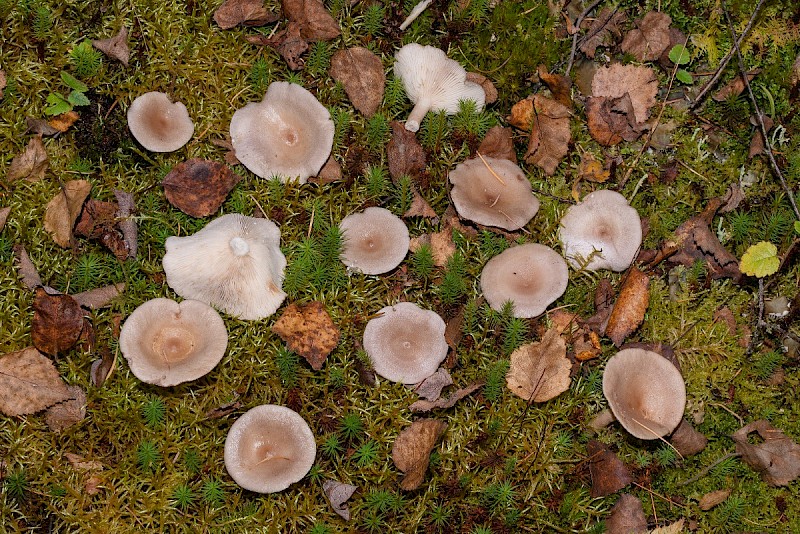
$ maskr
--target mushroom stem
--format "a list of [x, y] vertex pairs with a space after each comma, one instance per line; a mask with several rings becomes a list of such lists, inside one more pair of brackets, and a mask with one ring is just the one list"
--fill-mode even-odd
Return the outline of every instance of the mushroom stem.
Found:
[[597, 432], [601, 429], [606, 427], [612, 423], [616, 420], [616, 418], [610, 409], [605, 409], [595, 416], [588, 424], [589, 427], [596, 432]]
[[235, 237], [230, 240], [229, 244], [232, 251], [235, 256], [242, 256], [246, 255], [249, 251], [249, 246], [245, 240], [240, 237]]
[[415, 105], [410, 114], [405, 124], [405, 129], [412, 132], [416, 132], [419, 130], [420, 124], [429, 110], [430, 110], [430, 101], [422, 97]]

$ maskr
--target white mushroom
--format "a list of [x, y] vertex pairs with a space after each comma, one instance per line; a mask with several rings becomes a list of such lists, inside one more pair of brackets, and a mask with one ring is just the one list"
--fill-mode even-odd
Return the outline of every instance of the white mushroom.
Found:
[[365, 274], [373, 275], [387, 272], [398, 266], [403, 260], [408, 252], [410, 241], [408, 229], [403, 221], [386, 209], [377, 207], [370, 207], [362, 212], [350, 214], [342, 220], [339, 226], [343, 234], [344, 244], [341, 256], [342, 262], [350, 268], [357, 269]]
[[444, 110], [449, 114], [457, 113], [460, 100], [472, 100], [476, 103], [478, 110], [482, 110], [485, 103], [485, 93], [480, 85], [466, 80], [466, 71], [459, 63], [447, 57], [443, 50], [433, 47], [412, 43], [404, 46], [398, 50], [395, 57], [394, 72], [402, 81], [407, 95], [415, 105], [405, 124], [406, 129], [413, 132], [418, 131], [421, 122], [429, 110], [437, 111]]
[[149, 92], [141, 95], [132, 102], [127, 112], [128, 126], [135, 139], [146, 149], [153, 152], [171, 152], [177, 150], [186, 144], [192, 137], [194, 130], [193, 123], [184, 104], [177, 102], [173, 103], [165, 93], [159, 92]]

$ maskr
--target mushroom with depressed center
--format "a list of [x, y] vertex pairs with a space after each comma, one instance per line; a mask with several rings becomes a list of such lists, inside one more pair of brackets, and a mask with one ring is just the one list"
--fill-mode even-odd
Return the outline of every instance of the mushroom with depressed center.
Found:
[[444, 111], [448, 114], [456, 114], [460, 100], [473, 100], [478, 110], [482, 110], [485, 103], [485, 93], [480, 85], [466, 80], [467, 72], [458, 62], [447, 57], [444, 51], [435, 47], [410, 43], [400, 48], [395, 55], [394, 73], [402, 80], [407, 95], [415, 105], [405, 124], [406, 129], [413, 132], [418, 131], [421, 122], [428, 111]]
[[474, 158], [466, 160], [449, 173], [449, 180], [453, 185], [451, 196], [456, 209], [460, 216], [483, 225], [497, 227], [512, 231], [524, 227], [539, 210], [539, 200], [533, 195], [531, 184], [520, 167], [508, 160], [481, 156], [480, 159]]
[[227, 346], [227, 331], [219, 314], [207, 304], [194, 300], [186, 300], [180, 303], [164, 298], [157, 298], [145, 302], [134, 310], [122, 326], [119, 339], [119, 346], [134, 375], [144, 382], [162, 386], [171, 386], [202, 377], [213, 369], [222, 358]]
[[267, 404], [250, 409], [233, 423], [226, 439], [224, 449], [224, 461], [226, 469], [237, 484], [245, 489], [260, 493], [272, 493], [284, 490], [307, 474], [314, 462], [316, 453], [316, 445], [314, 436], [307, 422], [296, 412], [286, 407]]
[[284, 182], [296, 178], [300, 184], [306, 183], [308, 178], [317, 174], [328, 159], [333, 145], [334, 125], [326, 108], [308, 91], [299, 85], [286, 82], [272, 82], [261, 102], [248, 104], [234, 113], [230, 126], [231, 140], [237, 159], [259, 177], [266, 178], [277, 176]]
[[286, 295], [281, 288], [286, 260], [279, 247], [280, 231], [272, 221], [238, 214], [227, 214], [216, 219], [191, 236], [181, 237], [171, 236], [165, 241], [166, 253], [163, 259], [163, 265], [168, 285], [183, 297], [202, 301], [241, 319], [251, 320], [264, 318], [274, 313], [282, 303]]
[[482, 272], [480, 282], [482, 292], [492, 309], [500, 311], [506, 302], [511, 301], [513, 305], [514, 316], [520, 318], [529, 318], [537, 316], [544, 312], [548, 306], [562, 295], [566, 289], [568, 281], [568, 269], [565, 261], [558, 253], [546, 246], [534, 243], [511, 247], [488, 261]]
[[641, 439], [657, 439], [670, 433], [681, 423], [686, 403], [686, 393], [685, 384], [680, 372], [671, 362], [657, 353], [639, 348], [623, 349], [610, 358], [603, 373], [603, 392], [615, 417], [630, 434]]
[[407, 384], [416, 384], [432, 375], [447, 355], [448, 347], [445, 337], [445, 324], [442, 318], [433, 311], [425, 310], [411, 302], [404, 302], [381, 309], [378, 316], [370, 320], [366, 325], [363, 338], [363, 346], [369, 357], [376, 373], [391, 381]]
[[570, 207], [560, 221], [559, 236], [568, 262], [576, 269], [582, 268], [588, 270], [610, 269], [616, 271], [623, 271], [629, 267], [633, 261], [642, 241], [641, 221], [637, 211], [629, 205], [626, 199], [619, 193], [609, 190], [598, 190], [586, 196], [581, 203]]
[[193, 123], [184, 104], [180, 102], [172, 102], [166, 93], [154, 92], [145, 93], [137, 97], [131, 104], [127, 112], [128, 126], [135, 139], [146, 149], [153, 152], [172, 152], [184, 146], [192, 137], [194, 130]]
[[365, 274], [372, 275], [385, 273], [397, 267], [404, 259], [409, 249], [410, 239], [408, 229], [403, 221], [386, 209], [377, 207], [370, 207], [362, 212], [350, 214], [343, 219], [339, 226], [343, 234], [344, 243], [341, 258], [342, 262], [350, 268], [357, 269]]

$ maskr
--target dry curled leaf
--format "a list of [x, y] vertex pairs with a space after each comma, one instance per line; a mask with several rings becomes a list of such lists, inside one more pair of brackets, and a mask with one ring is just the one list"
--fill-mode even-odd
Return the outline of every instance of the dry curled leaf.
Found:
[[102, 386], [108, 379], [111, 375], [115, 367], [116, 362], [114, 357], [108, 347], [105, 347], [100, 350], [101, 358], [92, 362], [90, 370], [90, 378], [93, 386], [98, 387]]
[[82, 209], [83, 204], [90, 192], [91, 184], [85, 180], [71, 180], [62, 185], [61, 191], [47, 204], [44, 219], [44, 227], [51, 235], [55, 243], [62, 247], [66, 248], [70, 246], [73, 235], [72, 231], [76, 221]]
[[443, 388], [453, 384], [452, 378], [447, 370], [440, 367], [436, 372], [416, 385], [411, 386], [415, 392], [422, 398], [428, 401], [436, 401], [440, 396]]
[[9, 417], [34, 413], [72, 397], [70, 390], [60, 376], [51, 360], [31, 346], [20, 351], [9, 353], [0, 357], [0, 411]]
[[116, 283], [118, 284], [109, 285], [79, 293], [72, 296], [77, 303], [82, 307], [90, 309], [99, 309], [108, 306], [112, 300], [122, 294], [125, 288], [125, 283]]
[[626, 338], [637, 329], [642, 322], [649, 303], [649, 276], [633, 266], [628, 272], [612, 311], [604, 334], [610, 338], [618, 348]]
[[391, 127], [392, 131], [391, 138], [387, 146], [387, 155], [389, 172], [393, 180], [397, 180], [404, 175], [412, 176], [417, 175], [423, 172], [426, 166], [426, 157], [424, 149], [416, 138], [416, 134], [405, 129], [403, 123], [396, 121], [391, 121]]
[[342, 179], [342, 169], [340, 164], [336, 160], [332, 153], [328, 159], [315, 177], [309, 177], [308, 182], [322, 185], [336, 182]]
[[352, 47], [347, 49], [339, 50], [331, 56], [330, 76], [337, 81], [341, 82], [349, 99], [355, 108], [368, 118], [373, 116], [377, 111], [383, 99], [385, 80], [384, 68], [380, 58], [366, 48], [360, 47]]
[[347, 522], [350, 518], [350, 512], [346, 503], [357, 489], [356, 486], [332, 480], [325, 480], [323, 483], [323, 491], [329, 503], [335, 512]]
[[79, 114], [73, 110], [57, 115], [48, 121], [48, 125], [58, 132], [62, 133], [67, 131], [79, 118]]
[[43, 143], [41, 133], [31, 138], [23, 152], [14, 157], [8, 168], [6, 179], [8, 183], [12, 183], [20, 179], [24, 179], [31, 182], [38, 181], [43, 177], [49, 166], [48, 157]]
[[685, 519], [682, 518], [670, 524], [661, 527], [657, 527], [649, 531], [648, 534], [680, 534], [684, 532], [684, 527]]
[[395, 440], [392, 450], [392, 458], [396, 467], [406, 475], [400, 483], [401, 489], [408, 491], [416, 489], [421, 485], [428, 467], [431, 451], [447, 427], [447, 423], [433, 419], [422, 419], [413, 422], [410, 427], [403, 430]]
[[4, 227], [6, 222], [9, 215], [11, 211], [11, 207], [7, 207], [3, 208], [0, 208], [0, 232]]
[[640, 61], [656, 61], [670, 45], [670, 30], [671, 18], [663, 12], [650, 11], [640, 20], [636, 22], [637, 28], [628, 32], [620, 46], [623, 52], [631, 54]]
[[485, 104], [490, 104], [496, 102], [498, 97], [498, 92], [491, 80], [481, 74], [473, 72], [467, 72], [465, 81], [475, 83], [481, 86], [485, 95]]
[[656, 96], [658, 89], [658, 81], [654, 71], [646, 66], [624, 65], [616, 63], [606, 67], [602, 67], [598, 69], [592, 81], [592, 97], [604, 97], [615, 99], [629, 95], [636, 122], [645, 123], [649, 117], [649, 109], [656, 104]]
[[266, 10], [264, 6], [264, 0], [227, 0], [218, 7], [213, 16], [215, 22], [224, 30], [230, 29], [238, 25], [251, 27], [262, 26], [274, 22], [279, 18], [278, 14]]
[[[756, 127], [751, 140], [747, 157], [752, 158], [757, 155], [765, 154], [766, 143], [757, 119], [755, 115], [750, 117], [750, 122]], [[775, 121], [766, 114], [762, 114], [762, 119], [765, 129], [769, 135], [769, 133], [775, 125]]]
[[302, 37], [307, 41], [322, 40], [330, 40], [339, 36], [341, 32], [338, 24], [326, 9], [320, 0], [282, 0], [282, 5], [283, 13], [289, 21], [297, 23], [300, 27]]
[[538, 70], [538, 75], [541, 81], [546, 84], [556, 101], [568, 108], [572, 106], [571, 90], [572, 84], [572, 80], [567, 76], [548, 72], [545, 65], [539, 65]]
[[79, 471], [96, 471], [103, 470], [104, 466], [101, 462], [97, 461], [88, 460], [83, 456], [73, 453], [65, 453], [65, 457], [73, 468]]
[[115, 36], [105, 39], [92, 41], [92, 45], [106, 55], [106, 56], [119, 61], [127, 67], [130, 56], [130, 50], [128, 44], [128, 30], [126, 26], [122, 26], [120, 30]]
[[[723, 102], [730, 98], [734, 98], [739, 96], [744, 91], [745, 87], [744, 76], [738, 74], [737, 76], [715, 93], [712, 97], [713, 100], [717, 102]], [[753, 80], [761, 71], [761, 69], [756, 69], [746, 73], [748, 82]]]
[[629, 485], [633, 480], [630, 470], [607, 445], [596, 440], [590, 440], [587, 444], [588, 463], [592, 481], [591, 494], [592, 498], [607, 496]]
[[721, 503], [729, 497], [732, 492], [732, 489], [722, 489], [718, 490], [712, 491], [703, 495], [699, 501], [698, 505], [701, 510], [706, 511], [710, 510]]
[[553, 398], [569, 389], [571, 364], [566, 355], [566, 344], [556, 328], [552, 328], [547, 331], [539, 342], [522, 345], [513, 352], [510, 357], [510, 367], [506, 377], [507, 387], [516, 395], [528, 401], [539, 402], [544, 402]]
[[[732, 434], [732, 438], [736, 444], [736, 452], [741, 455], [742, 460], [759, 473], [766, 483], [773, 486], [785, 486], [800, 476], [800, 446], [778, 429], [774, 427], [767, 421], [762, 419], [753, 422], [743, 427]], [[764, 442], [752, 445], [748, 440], [748, 435], [753, 432], [757, 433]]]
[[524, 157], [526, 162], [534, 164], [543, 169], [547, 175], [553, 175], [560, 162], [567, 153], [571, 137], [569, 122], [570, 112], [568, 108], [557, 101], [538, 95], [532, 95], [533, 99], [532, 112], [530, 118], [530, 136], [527, 150]]
[[81, 236], [98, 240], [104, 245], [121, 261], [127, 259], [129, 253], [127, 245], [121, 232], [118, 227], [117, 215], [119, 210], [118, 203], [101, 201], [89, 198], [85, 203], [74, 230], [75, 235]]
[[477, 153], [485, 157], [501, 159], [507, 159], [516, 165], [517, 161], [516, 151], [514, 147], [511, 129], [497, 125], [491, 128], [487, 133], [477, 150]]
[[708, 440], [703, 434], [698, 431], [684, 418], [676, 429], [672, 433], [669, 438], [669, 442], [682, 457], [688, 457], [699, 453], [707, 447]]
[[582, 156], [578, 171], [578, 178], [584, 180], [595, 183], [604, 183], [610, 178], [610, 170], [604, 168], [601, 162], [596, 159], [591, 153], [585, 152]]
[[411, 189], [412, 193], [412, 202], [410, 208], [402, 215], [405, 218], [418, 216], [428, 218], [436, 218], [437, 215], [430, 205], [412, 185]]
[[62, 294], [50, 295], [43, 287], [37, 287], [35, 291], [35, 295], [33, 303], [34, 314], [31, 325], [31, 335], [34, 346], [39, 350], [47, 354], [55, 355], [74, 346], [80, 337], [83, 327], [83, 311], [77, 302], [71, 296]]
[[587, 123], [590, 135], [599, 143], [605, 146], [614, 146], [624, 141], [634, 141], [641, 136], [647, 125], [637, 123], [629, 94], [618, 98], [600, 97], [588, 97], [586, 104]]
[[138, 232], [136, 223], [132, 216], [135, 210], [134, 198], [132, 194], [119, 189], [114, 189], [114, 194], [119, 207], [117, 214], [117, 218], [119, 219], [118, 226], [122, 234], [128, 253], [128, 258], [135, 259], [137, 255], [138, 245]]
[[26, 117], [27, 128], [25, 133], [32, 133], [47, 137], [61, 133], [60, 131], [49, 124], [47, 120], [30, 117]]
[[234, 400], [231, 401], [206, 411], [205, 415], [205, 419], [210, 420], [226, 417], [231, 414], [240, 409], [243, 405], [242, 401], [239, 398], [239, 394], [235, 392], [233, 393]]
[[165, 176], [162, 182], [167, 200], [183, 212], [194, 217], [206, 217], [217, 212], [229, 193], [242, 178], [236, 174], [225, 164], [196, 158], [192, 158], [177, 165]]
[[60, 433], [83, 420], [86, 414], [86, 404], [87, 400], [85, 392], [79, 386], [67, 386], [72, 397], [48, 408], [45, 414], [45, 421], [49, 428], [56, 433]]
[[440, 398], [433, 401], [419, 400], [410, 405], [410, 409], [414, 412], [427, 412], [436, 409], [444, 409], [453, 407], [459, 401], [477, 390], [484, 385], [484, 381], [478, 381], [464, 388], [460, 388], [444, 398]]
[[307, 360], [314, 370], [320, 370], [326, 358], [337, 345], [340, 338], [340, 332], [331, 319], [323, 304], [318, 301], [313, 301], [307, 304], [299, 305], [295, 303], [290, 304], [273, 326], [272, 330], [286, 342], [289, 349], [295, 352]]
[[621, 495], [611, 510], [609, 516], [605, 522], [606, 532], [609, 534], [635, 534], [648, 532], [647, 521], [640, 499], [628, 493]]
[[620, 26], [628, 19], [624, 11], [620, 11], [616, 8], [604, 7], [592, 22], [583, 38], [579, 48], [588, 58], [594, 58], [598, 47], [613, 45], [617, 40], [621, 38], [621, 31]]
[[19, 274], [22, 282], [28, 289], [32, 290], [37, 287], [43, 285], [41, 279], [37, 270], [33, 264], [24, 246], [20, 245], [14, 245], [13, 249]]

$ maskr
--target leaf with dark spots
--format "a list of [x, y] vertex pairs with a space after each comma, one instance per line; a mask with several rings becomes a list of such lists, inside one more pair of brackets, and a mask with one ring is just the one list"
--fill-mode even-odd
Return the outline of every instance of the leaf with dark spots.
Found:
[[31, 327], [31, 333], [34, 346], [44, 353], [54, 355], [75, 345], [80, 337], [83, 327], [83, 311], [78, 303], [70, 295], [50, 295], [43, 287], [37, 287], [35, 291], [35, 295], [33, 303], [34, 314]]
[[165, 176], [162, 182], [167, 200], [174, 206], [190, 216], [197, 217], [206, 217], [217, 212], [229, 193], [242, 178], [233, 172], [226, 164], [196, 158], [192, 158], [177, 165]]
[[591, 498], [603, 497], [618, 491], [633, 482], [633, 478], [629, 469], [606, 444], [595, 440], [590, 440], [587, 444], [587, 449], [589, 468], [592, 479]]
[[330, 76], [337, 81], [341, 82], [349, 99], [355, 108], [368, 118], [373, 116], [377, 111], [383, 99], [385, 80], [383, 65], [379, 57], [366, 48], [360, 47], [353, 47], [337, 51], [331, 58]]
[[300, 355], [307, 360], [314, 370], [320, 370], [326, 358], [338, 344], [340, 337], [340, 331], [333, 322], [323, 304], [317, 300], [306, 304], [291, 303], [271, 329], [286, 342], [289, 349]]
[[415, 133], [406, 130], [403, 124], [397, 121], [391, 121], [391, 127], [392, 131], [391, 138], [387, 146], [387, 155], [389, 172], [393, 180], [397, 180], [404, 175], [412, 176], [417, 175], [423, 172], [426, 166], [426, 158], [424, 149], [416, 138]]

